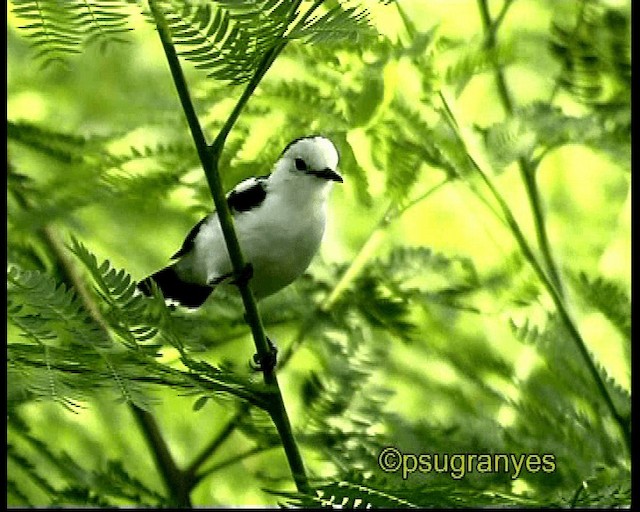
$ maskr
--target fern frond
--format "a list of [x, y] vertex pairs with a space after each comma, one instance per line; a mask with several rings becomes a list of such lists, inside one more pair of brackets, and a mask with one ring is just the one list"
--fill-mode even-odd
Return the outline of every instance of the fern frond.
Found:
[[11, 479], [7, 479], [7, 492], [8, 502], [12, 503], [11, 497], [16, 500], [24, 506], [31, 508], [35, 508], [28, 497], [22, 490], [19, 484]]
[[38, 50], [36, 58], [44, 60], [45, 66], [54, 61], [64, 61], [69, 55], [81, 53], [82, 45], [98, 41], [103, 45], [113, 41], [123, 42], [122, 34], [131, 29], [126, 26], [128, 15], [122, 11], [125, 2], [110, 0], [76, 0], [72, 1], [48, 0], [15, 0], [14, 11], [15, 15], [28, 23], [19, 27], [26, 32], [28, 38], [32, 40], [32, 46]]
[[81, 33], [75, 21], [72, 10], [65, 9], [62, 2], [54, 0], [47, 1], [27, 0], [17, 0], [13, 12], [28, 23], [18, 28], [27, 31], [28, 38], [32, 39], [34, 48], [40, 48], [35, 57], [44, 59], [45, 66], [54, 61], [63, 61], [67, 55], [80, 53], [78, 47], [81, 42]]
[[340, 149], [340, 166], [354, 183], [355, 192], [357, 200], [365, 207], [370, 207], [373, 203], [373, 199], [371, 195], [369, 184], [369, 180], [365, 171], [357, 162], [353, 149], [347, 138], [348, 130], [334, 133], [330, 136]]
[[7, 139], [24, 145], [64, 163], [79, 163], [84, 162], [87, 153], [97, 148], [104, 139], [100, 138], [91, 138], [80, 135], [61, 132], [57, 130], [27, 122], [15, 122], [7, 119]]
[[141, 148], [132, 146], [129, 148], [128, 152], [119, 154], [109, 153], [105, 155], [104, 162], [98, 162], [101, 167], [122, 167], [132, 162], [139, 160], [155, 160], [160, 161], [167, 160], [171, 165], [175, 165], [175, 161], [185, 161], [190, 164], [194, 164], [198, 161], [192, 144], [187, 143], [175, 142], [176, 143], [165, 144], [161, 143], [153, 146], [147, 145]]
[[48, 156], [64, 164], [74, 164], [78, 166], [85, 166], [93, 170], [92, 175], [96, 175], [98, 171], [105, 171], [115, 167], [122, 167], [136, 160], [155, 160], [161, 162], [165, 161], [171, 165], [177, 165], [178, 162], [195, 163], [197, 159], [192, 144], [177, 142], [168, 144], [162, 143], [140, 147], [130, 147], [128, 151], [117, 153], [107, 150], [107, 144], [122, 133], [103, 136], [71, 134], [57, 130], [51, 127], [22, 121], [16, 122], [7, 120], [7, 135], [9, 140]]
[[552, 54], [562, 62], [564, 68], [558, 82], [580, 101], [587, 103], [598, 103], [610, 101], [621, 102], [628, 105], [630, 98], [630, 49], [630, 15], [626, 8], [606, 5], [602, 2], [587, 2], [578, 14], [578, 19], [567, 22], [558, 16], [552, 21], [550, 37]]
[[[81, 407], [81, 403], [87, 400], [87, 390], [91, 389], [92, 379], [77, 378], [73, 375], [60, 370], [60, 355], [71, 353], [69, 349], [56, 349], [47, 345], [38, 346], [15, 343], [10, 343], [7, 349], [8, 364], [7, 368], [8, 382], [8, 398], [15, 403], [20, 403], [31, 400], [56, 402], [72, 412]], [[29, 363], [25, 363], [25, 359], [38, 364], [39, 368], [33, 368]]]
[[409, 320], [410, 310], [410, 305], [406, 298], [391, 293], [374, 277], [370, 275], [363, 275], [355, 282], [356, 293], [354, 297], [344, 297], [348, 301], [357, 306], [361, 315], [373, 326], [386, 331], [400, 339], [407, 341], [411, 340], [415, 325]]
[[288, 498], [286, 505], [299, 508], [361, 508], [365, 509], [372, 508], [420, 508], [417, 504], [393, 495], [393, 493], [386, 490], [381, 490], [345, 481], [341, 481], [316, 487], [316, 496], [303, 495], [290, 493], [273, 493]]
[[121, 36], [134, 29], [127, 26], [128, 14], [122, 11], [124, 4], [121, 0], [82, 0], [81, 4], [85, 9], [78, 9], [75, 16], [76, 22], [84, 28], [85, 44], [100, 43], [102, 49], [104, 50], [108, 44], [115, 42], [122, 43], [129, 41]]
[[[107, 322], [128, 349], [141, 354], [142, 361], [136, 363], [127, 352], [103, 354], [103, 366], [107, 374], [111, 376], [110, 381], [119, 393], [123, 401], [134, 403], [145, 409], [149, 406], [147, 394], [138, 381], [152, 381], [152, 376], [175, 381], [195, 394], [209, 393], [234, 396], [262, 406], [262, 387], [251, 384], [241, 377], [202, 361], [196, 361], [186, 354], [181, 340], [174, 332], [169, 312], [159, 291], [155, 289], [152, 297], [147, 297], [138, 292], [136, 282], [123, 270], [115, 270], [107, 259], [99, 264], [97, 258], [80, 242], [73, 237], [71, 249], [89, 271], [96, 285], [96, 290], [108, 307], [104, 315]], [[172, 344], [181, 354], [183, 364], [194, 374], [190, 379], [179, 372], [175, 373], [144, 358], [156, 355], [162, 341]], [[144, 362], [148, 380], [138, 373], [140, 362]]]
[[574, 285], [576, 291], [580, 296], [583, 301], [603, 314], [620, 333], [628, 343], [631, 339], [631, 299], [624, 288], [620, 284], [602, 277], [598, 277], [594, 279], [590, 279], [586, 273], [581, 272], [577, 275], [570, 273], [571, 280]]
[[[21, 208], [11, 214], [13, 224], [26, 232], [62, 217], [67, 217], [80, 208], [112, 199], [134, 198], [144, 206], [146, 200], [155, 204], [158, 199], [180, 184], [180, 178], [195, 162], [196, 156], [191, 146], [183, 143], [161, 144], [139, 148], [131, 147], [128, 152], [112, 153], [106, 149], [106, 143], [113, 137], [80, 136], [67, 134], [50, 128], [28, 123], [14, 123], [9, 121], [7, 125], [9, 139], [47, 156], [64, 165], [64, 173], [56, 174], [51, 179], [40, 181], [9, 169], [8, 191], [21, 196]], [[153, 172], [141, 173], [129, 172], [127, 168], [142, 161], [146, 164], [161, 167]], [[155, 194], [147, 194], [147, 190], [153, 190]], [[57, 190], [58, 194], [51, 194], [51, 190]]]
[[369, 22], [369, 15], [366, 10], [353, 7], [345, 8], [339, 3], [323, 14], [311, 16], [302, 26], [296, 28], [289, 33], [288, 37], [294, 39], [301, 39], [313, 44], [323, 44], [346, 41], [358, 43], [375, 35], [375, 31]]
[[491, 126], [484, 130], [485, 142], [490, 155], [498, 165], [505, 166], [520, 156], [530, 157], [533, 149], [536, 145], [545, 147], [544, 153], [535, 157], [538, 159], [550, 150], [566, 144], [582, 144], [600, 151], [619, 162], [627, 162], [630, 157], [630, 113], [628, 108], [615, 107], [607, 109], [602, 109], [594, 114], [584, 117], [576, 117], [565, 115], [561, 110], [542, 103], [535, 103], [516, 110], [509, 119]]
[[593, 508], [623, 508], [628, 507], [631, 502], [631, 483], [632, 481], [630, 472], [627, 468], [613, 467], [607, 467], [599, 466], [591, 477], [582, 480], [580, 487], [573, 495], [567, 496], [565, 503], [574, 508], [578, 507]]
[[386, 189], [391, 199], [399, 203], [406, 198], [413, 187], [419, 179], [422, 161], [421, 155], [416, 150], [415, 144], [405, 139], [389, 139], [387, 146], [387, 160], [385, 168], [386, 174]]
[[426, 485], [413, 487], [392, 485], [379, 478], [364, 478], [353, 473], [346, 475], [348, 479], [315, 485], [315, 495], [269, 491], [274, 494], [288, 498], [286, 505], [301, 508], [386, 508], [384, 509], [433, 507], [452, 508], [475, 506], [494, 506], [498, 504], [505, 506], [522, 506], [535, 504], [533, 500], [506, 493], [461, 489], [455, 482], [447, 485]]
[[[135, 174], [122, 171], [108, 171], [101, 175], [91, 175], [85, 181], [75, 182], [65, 190], [60, 188], [68, 182], [68, 177], [52, 180], [32, 190], [29, 197], [33, 206], [27, 209], [20, 209], [12, 213], [10, 221], [12, 227], [26, 233], [59, 219], [69, 219], [74, 212], [88, 206], [115, 200], [135, 200], [139, 208], [157, 204], [158, 200], [180, 185], [180, 169], [173, 168], [168, 171], [160, 171], [150, 174]], [[59, 193], [54, 196], [47, 196], [45, 190], [57, 189]], [[154, 193], [148, 194], [151, 189]], [[13, 191], [10, 186], [9, 191]]]
[[603, 365], [597, 363], [597, 368], [603, 382], [606, 387], [609, 394], [613, 401], [620, 416], [630, 425], [631, 417], [631, 396], [630, 392], [622, 387], [611, 375]]
[[66, 289], [65, 285], [58, 285], [54, 279], [38, 271], [21, 271], [13, 266], [8, 272], [7, 307], [9, 320], [18, 325], [31, 340], [47, 346], [53, 339], [60, 339], [69, 343], [106, 348], [111, 346], [111, 342], [94, 320], [90, 316], [73, 292]]
[[[512, 329], [516, 337], [526, 343], [533, 343], [545, 364], [536, 367], [523, 383], [522, 401], [513, 405], [521, 411], [522, 417], [531, 420], [537, 416], [541, 422], [556, 422], [558, 418], [571, 418], [570, 422], [563, 422], [558, 435], [565, 440], [566, 446], [581, 446], [585, 452], [585, 459], [592, 459], [594, 451], [598, 451], [604, 456], [615, 445], [615, 441], [603, 435], [592, 439], [593, 444], [587, 447], [581, 439], [586, 431], [599, 431], [604, 427], [598, 424], [607, 416], [600, 400], [584, 400], [597, 395], [595, 384], [585, 365], [583, 357], [568, 340], [566, 332], [560, 321], [554, 315], [550, 315], [544, 327], [537, 327], [528, 322], [519, 327], [512, 321]], [[630, 395], [608, 376], [606, 372], [595, 360], [609, 394], [613, 399], [618, 413], [625, 417], [629, 415]], [[592, 353], [590, 358], [595, 359]]]
[[493, 125], [485, 130], [480, 130], [484, 137], [484, 141], [491, 159], [493, 171], [497, 174], [509, 164], [515, 161], [519, 158], [528, 158], [533, 150], [536, 146], [537, 136], [530, 125], [528, 125], [524, 118], [517, 116], [511, 116], [503, 122]]
[[[399, 200], [407, 197], [418, 178], [421, 164], [424, 163], [430, 166], [441, 169], [452, 179], [470, 172], [470, 165], [465, 150], [449, 127], [442, 125], [431, 127], [417, 110], [400, 99], [394, 99], [391, 107], [395, 114], [383, 126], [370, 133], [373, 143], [374, 151], [372, 155], [377, 166], [389, 173], [394, 173], [389, 182]], [[411, 164], [406, 164], [403, 170], [394, 170], [397, 166], [408, 160]], [[417, 133], [420, 137], [416, 138]]]
[[319, 118], [320, 124], [330, 126], [335, 130], [348, 129], [347, 122], [337, 103], [336, 99], [322, 93], [321, 88], [316, 84], [298, 80], [291, 81], [267, 82], [261, 86], [261, 95], [255, 99], [266, 105], [273, 104], [273, 101], [277, 101], [280, 108], [290, 114], [297, 115], [300, 111], [300, 105], [305, 105], [313, 114], [314, 118]]
[[496, 66], [502, 68], [511, 64], [515, 61], [515, 53], [511, 44], [503, 42], [499, 42], [496, 46], [489, 49], [479, 47], [475, 47], [468, 49], [461, 48], [460, 56], [446, 69], [445, 76], [447, 83], [455, 85], [458, 91], [462, 91], [472, 77], [479, 74], [494, 70]]
[[159, 493], [150, 488], [139, 479], [131, 475], [120, 461], [108, 460], [99, 464], [97, 468], [87, 467], [78, 462], [64, 451], [57, 452], [53, 450], [43, 441], [25, 429], [21, 429], [21, 422], [10, 417], [8, 424], [15, 436], [20, 437], [23, 444], [31, 448], [23, 455], [14, 455], [11, 459], [15, 463], [42, 487], [43, 478], [34, 471], [34, 466], [31, 461], [32, 453], [45, 458], [57, 482], [62, 482], [64, 486], [54, 490], [53, 486], [47, 487], [52, 503], [67, 505], [71, 503], [114, 506], [113, 500], [127, 500], [127, 502], [143, 504], [150, 506], [167, 506], [166, 499]]
[[7, 462], [13, 464], [21, 470], [26, 476], [49, 496], [53, 496], [55, 493], [55, 486], [50, 480], [50, 475], [43, 476], [37, 468], [37, 465], [20, 453], [19, 449], [10, 442], [7, 446]]
[[253, 0], [242, 2], [227, 0], [217, 0], [215, 4], [193, 5], [181, 2], [165, 2], [163, 8], [174, 41], [183, 57], [194, 63], [195, 67], [206, 71], [210, 77], [236, 84], [247, 82], [263, 56], [281, 40], [288, 26], [295, 18], [297, 13], [292, 11], [292, 2], [281, 0]]
[[441, 304], [452, 308], [473, 309], [471, 306], [462, 304], [458, 299], [482, 287], [481, 283], [473, 262], [468, 258], [437, 253], [426, 247], [396, 247], [385, 259], [381, 259], [371, 265], [371, 275], [395, 294], [408, 300], [417, 300], [421, 302]]
[[[19, 403], [26, 400], [54, 400], [67, 406], [76, 407], [97, 390], [107, 390], [116, 396], [119, 403], [131, 403], [147, 411], [157, 400], [150, 394], [151, 386], [171, 388], [185, 395], [221, 399], [233, 397], [263, 408], [265, 391], [262, 386], [252, 384], [240, 376], [191, 359], [184, 358], [189, 371], [178, 370], [158, 363], [153, 359], [137, 350], [107, 349], [98, 349], [86, 347], [72, 348], [48, 347], [46, 359], [42, 347], [21, 343], [10, 343], [7, 350], [9, 364], [8, 371], [11, 376], [9, 394], [12, 400]], [[52, 379], [57, 386], [55, 395], [51, 391]]]
[[86, 400], [86, 391], [92, 389], [96, 384], [93, 373], [83, 373], [81, 361], [94, 360], [96, 354], [111, 347], [111, 341], [84, 308], [73, 292], [67, 291], [64, 285], [59, 285], [51, 278], [37, 271], [25, 272], [12, 267], [8, 272], [7, 309], [9, 321], [19, 329], [21, 336], [32, 344], [10, 342], [7, 351], [9, 364], [8, 371], [12, 376], [9, 386], [12, 396], [23, 399], [52, 400], [72, 409], [79, 406], [79, 402]]
[[138, 291], [136, 282], [123, 269], [115, 270], [107, 259], [99, 264], [96, 257], [77, 239], [73, 238], [71, 248], [72, 252], [77, 256], [90, 273], [96, 285], [96, 290], [109, 307], [106, 315], [106, 319], [119, 337], [128, 348], [137, 349], [143, 349], [150, 353], [154, 353], [158, 346], [153, 342], [158, 332], [158, 328], [149, 322], [148, 305], [151, 299], [146, 298]]

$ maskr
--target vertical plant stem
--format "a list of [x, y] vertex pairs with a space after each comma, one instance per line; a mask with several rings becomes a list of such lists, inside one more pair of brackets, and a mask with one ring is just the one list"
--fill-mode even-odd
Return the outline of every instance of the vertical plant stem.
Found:
[[[128, 405], [148, 446], [162, 479], [172, 504], [182, 508], [191, 506], [189, 494], [176, 464], [163, 437], [155, 419], [152, 414], [139, 408], [133, 404]], [[77, 293], [86, 308], [99, 325], [109, 334], [109, 328], [93, 298], [87, 289], [76, 267], [66, 253], [64, 245], [55, 231], [52, 227], [46, 226], [43, 230], [45, 242], [63, 269], [64, 274], [69, 283]]]
[[[352, 281], [357, 277], [367, 261], [374, 255], [381, 242], [384, 231], [390, 223], [400, 218], [404, 213], [430, 196], [448, 182], [449, 177], [442, 181], [401, 208], [397, 208], [393, 203], [388, 206], [383, 215], [374, 227], [347, 269], [324, 301], [318, 306], [313, 314], [301, 325], [295, 338], [279, 356], [278, 367], [282, 370], [305, 340], [313, 326], [319, 314], [328, 311]], [[243, 404], [227, 422], [220, 432], [194, 460], [187, 471], [194, 476], [197, 470], [233, 432], [243, 417], [248, 412], [249, 404]], [[198, 475], [198, 482], [202, 477]]]
[[132, 406], [131, 410], [150, 448], [157, 466], [159, 469], [164, 483], [168, 490], [173, 505], [180, 508], [191, 508], [190, 491], [187, 480], [182, 472], [175, 463], [164, 440], [157, 424], [152, 416], [138, 407]]
[[[521, 176], [532, 212], [536, 234], [537, 241], [549, 275], [561, 296], [564, 295], [561, 277], [550, 246], [544, 217], [542, 204], [535, 177], [535, 168], [527, 158], [519, 157], [518, 164]], [[497, 26], [492, 21], [488, 7], [487, 0], [477, 0], [483, 27], [485, 32], [485, 40], [484, 47], [488, 50], [495, 49]], [[514, 104], [503, 70], [496, 64], [494, 74], [499, 97], [506, 113], [510, 116], [514, 114]], [[506, 13], [506, 9], [511, 5], [512, 0], [505, 0], [499, 19], [503, 19]]]
[[188, 480], [195, 484], [197, 471], [200, 467], [226, 440], [233, 432], [241, 420], [249, 411], [249, 404], [243, 403], [232, 417], [223, 427], [220, 431], [193, 461], [185, 471]]
[[[149, 6], [154, 17], [175, 85], [186, 117], [213, 197], [221, 227], [235, 274], [240, 276], [247, 267], [239, 244], [218, 171], [218, 162], [225, 140], [242, 109], [269, 68], [286, 43], [285, 39], [266, 53], [229, 118], [211, 146], [208, 146], [193, 106], [185, 79], [175, 50], [164, 14], [154, 0], [149, 0]], [[276, 375], [272, 368], [267, 368], [263, 371], [265, 383], [272, 389], [271, 400], [268, 410], [279, 434], [298, 492], [309, 492], [310, 490], [303, 461], [293, 434]], [[265, 360], [270, 356], [270, 350], [257, 305], [248, 281], [240, 279], [238, 286], [245, 309], [247, 322], [250, 327], [259, 358]]]
[[256, 454], [272, 449], [272, 444], [267, 446], [256, 446], [238, 454], [230, 457], [223, 461], [205, 469], [202, 473], [198, 474], [197, 479], [199, 481], [207, 477], [213, 473], [242, 461]]
[[[129, 404], [130, 409], [136, 420], [147, 443], [161, 475], [171, 501], [177, 506], [190, 507], [190, 501], [189, 494], [180, 477], [178, 469], [171, 455], [167, 445], [152, 414], [139, 408], [133, 404]], [[91, 294], [87, 288], [77, 267], [69, 256], [63, 243], [54, 227], [50, 225], [45, 225], [38, 231], [51, 258], [59, 267], [64, 281], [75, 290], [82, 303], [93, 318], [109, 336], [110, 329]], [[32, 205], [19, 193], [17, 199], [22, 208], [29, 209]], [[11, 171], [11, 167], [8, 163], [8, 170]]]
[[595, 364], [590, 355], [586, 345], [565, 304], [564, 298], [535, 256], [507, 203], [484, 170], [485, 166], [480, 158], [476, 158], [470, 151], [471, 145], [467, 143], [457, 124], [456, 118], [442, 92], [441, 99], [445, 107], [448, 122], [457, 135], [466, 151], [467, 156], [485, 184], [499, 207], [503, 217], [517, 242], [523, 254], [532, 267], [552, 299], [561, 320], [582, 356], [601, 396], [620, 430], [625, 446], [630, 454], [631, 446], [630, 427], [627, 419], [622, 416], [618, 411]]
[[[498, 201], [505, 217], [525, 254], [549, 292], [560, 316], [575, 342], [586, 363], [600, 393], [619, 428], [628, 450], [631, 449], [630, 428], [627, 419], [621, 416], [616, 407], [588, 350], [584, 341], [570, 315], [564, 299], [563, 283], [552, 252], [547, 234], [539, 191], [535, 178], [536, 167], [527, 158], [519, 157], [518, 162], [522, 179], [531, 205], [538, 244], [547, 269], [548, 276], [544, 271], [533, 254], [508, 207], [485, 173], [481, 169], [475, 161], [474, 164]], [[486, 0], [477, 0], [482, 21], [486, 36], [485, 48], [494, 48], [496, 43], [495, 33]], [[495, 77], [500, 99], [507, 114], [512, 115], [514, 111], [513, 103], [504, 74], [496, 64]], [[584, 3], [583, 1], [576, 26], [576, 32], [584, 14]], [[505, 10], [513, 0], [506, 0], [500, 18], [504, 16]], [[549, 103], [553, 100], [557, 91], [557, 86], [551, 96]]]

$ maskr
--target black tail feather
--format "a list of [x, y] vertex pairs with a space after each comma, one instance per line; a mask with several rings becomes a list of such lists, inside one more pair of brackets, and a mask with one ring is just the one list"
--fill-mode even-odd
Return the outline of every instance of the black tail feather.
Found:
[[137, 286], [145, 295], [151, 295], [151, 281], [155, 281], [166, 299], [173, 299], [183, 306], [191, 308], [197, 308], [201, 306], [212, 292], [214, 288], [210, 286], [182, 281], [172, 266], [168, 266], [158, 271], [139, 282]]

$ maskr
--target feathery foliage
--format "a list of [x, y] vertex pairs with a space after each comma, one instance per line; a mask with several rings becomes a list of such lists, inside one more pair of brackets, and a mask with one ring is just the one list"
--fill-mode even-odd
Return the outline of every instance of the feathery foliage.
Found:
[[[275, 392], [248, 368], [254, 350], [236, 289], [220, 287], [197, 312], [168, 307], [158, 289], [149, 298], [137, 292], [135, 282], [166, 264], [190, 228], [211, 210], [211, 196], [171, 81], [149, 3], [123, 0], [11, 0], [8, 39], [7, 497], [9, 506], [195, 506], [260, 504], [293, 507], [629, 507], [631, 490], [629, 446], [630, 416], [630, 3], [581, 0], [562, 2], [468, 0], [459, 4], [415, 1], [155, 0], [165, 17], [205, 139], [212, 141], [238, 104], [241, 87], [269, 68], [241, 110], [217, 163], [226, 190], [248, 176], [267, 174], [289, 140], [315, 132], [328, 136], [338, 146], [344, 185], [333, 187], [324, 244], [304, 277], [258, 305], [266, 332], [279, 348], [278, 378], [312, 490], [295, 493], [281, 445], [286, 442], [271, 419]], [[530, 457], [529, 463], [454, 468], [454, 456], [500, 456]], [[381, 453], [396, 448], [398, 468], [382, 468]], [[447, 468], [425, 465], [425, 455], [451, 461]], [[560, 287], [553, 289], [545, 279], [555, 262]], [[590, 370], [572, 327], [576, 329], [594, 369]]]
[[16, 0], [13, 11], [25, 24], [20, 26], [32, 41], [33, 47], [38, 49], [36, 57], [42, 59], [45, 64], [55, 61], [61, 61], [70, 54], [80, 54], [82, 45], [99, 43], [103, 49], [109, 43], [126, 41], [123, 36], [131, 29], [127, 26], [128, 14], [122, 9], [127, 3], [116, 0], [85, 1], [35, 0]]

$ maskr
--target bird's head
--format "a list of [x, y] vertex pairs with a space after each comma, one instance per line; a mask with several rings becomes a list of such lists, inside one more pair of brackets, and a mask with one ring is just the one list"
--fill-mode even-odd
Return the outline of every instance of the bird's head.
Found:
[[309, 182], [315, 185], [326, 185], [332, 181], [343, 182], [342, 176], [337, 171], [339, 156], [337, 149], [330, 140], [322, 136], [309, 136], [293, 140], [285, 147], [274, 169], [274, 173], [280, 179], [292, 182], [300, 177], [305, 177], [305, 181]]

